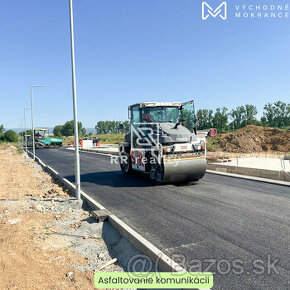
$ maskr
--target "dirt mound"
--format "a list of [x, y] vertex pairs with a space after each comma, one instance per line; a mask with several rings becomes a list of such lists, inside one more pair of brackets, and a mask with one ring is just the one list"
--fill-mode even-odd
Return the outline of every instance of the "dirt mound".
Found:
[[275, 128], [254, 126], [252, 124], [247, 126], [229, 134], [223, 134], [219, 137], [215, 143], [225, 152], [247, 153], [272, 151], [281, 152], [290, 152], [290, 130], [283, 130]]
[[4, 151], [6, 151], [6, 153], [7, 155], [8, 153], [15, 154], [17, 152], [17, 148], [9, 143], [4, 143], [0, 145], [1, 153], [5, 154], [3, 153], [5, 153]]

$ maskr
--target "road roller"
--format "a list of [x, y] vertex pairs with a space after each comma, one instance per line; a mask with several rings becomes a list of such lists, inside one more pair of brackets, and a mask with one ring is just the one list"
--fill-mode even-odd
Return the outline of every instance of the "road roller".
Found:
[[121, 170], [125, 174], [129, 174], [133, 171], [137, 171], [148, 174], [151, 180], [157, 183], [179, 183], [196, 181], [202, 178], [206, 172], [206, 138], [198, 138], [197, 133], [198, 122], [194, 106], [194, 101], [190, 101], [185, 103], [175, 102], [145, 102], [132, 105], [128, 107], [128, 117], [130, 120], [130, 130], [129, 134], [125, 135], [124, 142], [119, 144], [119, 157]]

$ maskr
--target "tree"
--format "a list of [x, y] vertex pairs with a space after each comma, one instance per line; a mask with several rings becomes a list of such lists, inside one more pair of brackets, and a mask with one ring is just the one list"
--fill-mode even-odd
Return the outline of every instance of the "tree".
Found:
[[254, 105], [246, 104], [245, 107], [244, 125], [244, 126], [249, 125], [255, 124], [256, 120], [255, 116], [257, 115], [258, 111], [256, 107]]
[[0, 125], [0, 141], [4, 141], [4, 132], [5, 130], [3, 125]]
[[62, 125], [58, 125], [53, 128], [53, 132], [54, 136], [61, 137], [62, 136], [62, 132], [63, 126]]
[[98, 121], [95, 127], [96, 132], [100, 134], [102, 133], [103, 129], [103, 122], [102, 121]]
[[26, 133], [26, 135], [28, 135], [32, 136], [32, 130], [27, 130]]
[[245, 110], [244, 106], [239, 106], [235, 108], [237, 109], [232, 109], [230, 113], [230, 116], [232, 120], [232, 123], [230, 125], [231, 128], [236, 129], [237, 129], [242, 127], [242, 123], [244, 119]]
[[192, 113], [192, 111], [184, 109], [182, 110], [182, 114], [181, 118], [183, 121], [183, 125], [191, 131], [195, 128], [195, 117]]
[[[72, 119], [71, 121], [67, 121], [62, 127], [62, 128], [61, 132], [63, 136], [70, 136], [74, 135], [74, 122]], [[79, 135], [82, 129], [82, 123], [80, 122], [78, 122], [78, 131]]]
[[261, 117], [261, 120], [262, 126], [266, 127], [268, 125], [266, 117], [262, 116], [264, 117]]
[[197, 112], [198, 124], [198, 128], [202, 130], [203, 129], [208, 129], [213, 127], [213, 110], [203, 109], [199, 109]]
[[12, 130], [9, 130], [5, 132], [4, 137], [5, 141], [12, 142], [17, 142], [18, 140], [18, 136], [16, 132]]
[[241, 128], [247, 125], [257, 124], [257, 121], [255, 117], [256, 116], [258, 112], [256, 107], [253, 105], [246, 104], [245, 106], [239, 106], [235, 108], [237, 109], [232, 109], [230, 113], [230, 116], [232, 120], [233, 121], [229, 124], [230, 128], [237, 129]]
[[219, 132], [226, 132], [228, 128], [228, 112], [227, 114], [228, 109], [225, 107], [221, 108], [217, 108], [213, 118], [213, 127], [217, 128]]
[[32, 130], [28, 130], [26, 131], [22, 131], [18, 133], [19, 136], [23, 136], [25, 134], [26, 135], [30, 135], [31, 137], [32, 133]]
[[124, 125], [123, 131], [124, 133], [128, 133], [130, 130], [130, 122], [126, 120], [126, 121], [123, 122], [123, 127]]
[[264, 106], [263, 118], [260, 120], [264, 123], [262, 124], [267, 124], [268, 126], [281, 128], [282, 127], [286, 127], [290, 126], [290, 106], [289, 102], [288, 104], [278, 101], [273, 104], [269, 103]]

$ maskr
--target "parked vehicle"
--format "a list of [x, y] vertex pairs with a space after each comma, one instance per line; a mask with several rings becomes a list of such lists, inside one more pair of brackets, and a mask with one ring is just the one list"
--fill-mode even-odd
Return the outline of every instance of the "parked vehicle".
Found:
[[212, 137], [217, 136], [218, 132], [219, 131], [215, 128], [210, 128], [208, 131], [208, 132], [207, 136], [210, 137]]

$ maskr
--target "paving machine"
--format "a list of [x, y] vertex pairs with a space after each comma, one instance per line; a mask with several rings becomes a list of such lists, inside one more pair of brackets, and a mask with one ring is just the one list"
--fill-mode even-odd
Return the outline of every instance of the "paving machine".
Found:
[[205, 175], [206, 169], [206, 145], [205, 138], [198, 138], [196, 133], [197, 125], [197, 118], [195, 114], [194, 101], [185, 103], [173, 102], [148, 102], [140, 103], [129, 106], [128, 111], [129, 118], [131, 122], [130, 131], [125, 137], [124, 143], [119, 144], [120, 165], [123, 172], [128, 174], [134, 170], [149, 174], [150, 179], [158, 183], [197, 181]]
[[[37, 128], [39, 129], [34, 129], [35, 145], [36, 148], [46, 148], [61, 147], [62, 145], [62, 139], [53, 137], [52, 136], [48, 136], [48, 129], [43, 129]], [[27, 141], [27, 143], [28, 147], [32, 147], [32, 138], [30, 135]]]

